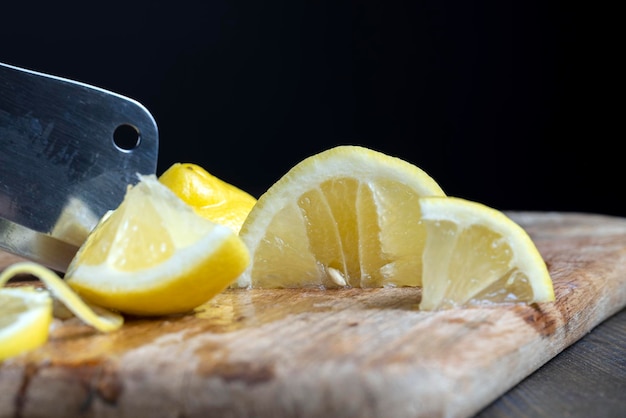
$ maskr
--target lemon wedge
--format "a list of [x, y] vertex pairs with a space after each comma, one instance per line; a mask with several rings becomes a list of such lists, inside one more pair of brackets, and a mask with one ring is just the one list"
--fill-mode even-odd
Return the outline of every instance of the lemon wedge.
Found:
[[206, 171], [203, 167], [192, 163], [174, 163], [159, 177], [159, 181], [168, 187], [180, 198], [194, 209], [200, 215], [212, 221], [229, 227], [238, 233], [245, 219], [257, 200], [253, 196], [231, 184], [224, 181]]
[[444, 196], [442, 189], [427, 173], [409, 162], [364, 147], [347, 145], [332, 148], [307, 158], [297, 164], [263, 194], [247, 216], [239, 234], [250, 250], [251, 263], [236, 283], [241, 287], [320, 287], [329, 288], [345, 286], [366, 287], [421, 285], [422, 253], [425, 240], [425, 229], [421, 223], [419, 198], [425, 196]]
[[453, 197], [441, 198], [432, 197], [419, 199], [422, 221], [426, 229], [427, 238], [423, 253], [422, 296], [419, 309], [430, 310], [458, 307], [469, 304], [523, 302], [528, 303], [553, 301], [555, 297], [551, 278], [545, 263], [537, 248], [525, 230], [501, 212], [479, 203]]
[[200, 216], [153, 175], [140, 176], [140, 181], [128, 190], [123, 201], [118, 208], [104, 216], [79, 250], [69, 266], [65, 276], [68, 285], [87, 301], [93, 304], [124, 313], [139, 315], [163, 315], [187, 312], [207, 301], [234, 281], [249, 263], [249, 253], [245, 245], [231, 228], [213, 222]]

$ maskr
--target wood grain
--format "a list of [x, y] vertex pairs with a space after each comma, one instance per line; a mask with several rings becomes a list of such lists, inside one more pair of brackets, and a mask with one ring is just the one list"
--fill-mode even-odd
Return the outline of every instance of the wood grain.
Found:
[[557, 302], [538, 305], [487, 306], [436, 312], [419, 312], [420, 289], [264, 290], [226, 290], [192, 314], [156, 319], [129, 318], [121, 331], [101, 335], [73, 319], [55, 321], [50, 341], [40, 349], [0, 364], [0, 417], [202, 417], [206, 416], [235, 417], [467, 417], [472, 416], [626, 305], [626, 219], [584, 214], [510, 212], [511, 216], [528, 230], [546, 261], [555, 284]]

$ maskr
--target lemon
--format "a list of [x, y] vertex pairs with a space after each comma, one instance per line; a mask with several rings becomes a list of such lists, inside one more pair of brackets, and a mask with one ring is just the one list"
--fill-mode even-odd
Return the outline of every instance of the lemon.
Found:
[[555, 297], [552, 282], [545, 262], [528, 234], [517, 224], [502, 212], [479, 203], [453, 197], [441, 198], [432, 197], [420, 199], [422, 221], [426, 228], [427, 238], [423, 254], [422, 295], [420, 310], [432, 310], [456, 307], [474, 303], [539, 302], [553, 301]]
[[253, 196], [231, 184], [226, 182], [211, 174], [201, 167], [192, 163], [176, 163], [171, 166], [159, 177], [159, 181], [163, 183], [185, 202], [194, 208], [198, 214], [212, 221], [229, 227], [238, 233], [245, 219], [257, 200]]
[[243, 224], [239, 235], [250, 249], [251, 263], [236, 283], [241, 287], [322, 287], [329, 288], [341, 286], [367, 287], [421, 285], [421, 256], [425, 239], [425, 230], [420, 221], [419, 198], [423, 196], [444, 196], [442, 189], [426, 172], [409, 162], [360, 146], [343, 145], [322, 152], [305, 159], [293, 167], [260, 197]]
[[249, 253], [244, 243], [232, 229], [213, 222], [200, 216], [153, 175], [140, 176], [140, 181], [128, 189], [123, 201], [118, 208], [104, 216], [81, 247], [68, 267], [65, 278], [70, 287], [86, 300], [93, 304], [124, 313], [139, 315], [165, 315], [189, 311], [205, 302], [224, 289], [239, 276], [249, 263]]
[[0, 288], [0, 361], [36, 348], [45, 343], [48, 337], [49, 329], [52, 319], [52, 300], [46, 291], [38, 291], [32, 287]]

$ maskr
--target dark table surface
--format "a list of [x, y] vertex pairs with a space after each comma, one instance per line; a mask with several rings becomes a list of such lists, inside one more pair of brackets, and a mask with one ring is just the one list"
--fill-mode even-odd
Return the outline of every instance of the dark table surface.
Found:
[[581, 339], [567, 348], [558, 355], [478, 414], [475, 418], [556, 418], [560, 417], [577, 418], [619, 418], [626, 417], [626, 308], [610, 317]]

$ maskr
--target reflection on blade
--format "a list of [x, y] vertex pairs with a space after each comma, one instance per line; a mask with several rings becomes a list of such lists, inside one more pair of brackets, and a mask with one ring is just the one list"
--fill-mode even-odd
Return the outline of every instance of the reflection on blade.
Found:
[[89, 233], [97, 223], [99, 219], [83, 201], [74, 197], [70, 197], [69, 201], [64, 207], [51, 233], [52, 236], [65, 242], [79, 247], [86, 239]]
[[29, 259], [39, 263], [59, 272], [65, 272], [67, 267], [78, 250], [77, 246], [61, 241], [43, 233], [39, 233], [0, 217], [0, 248], [9, 252]]

